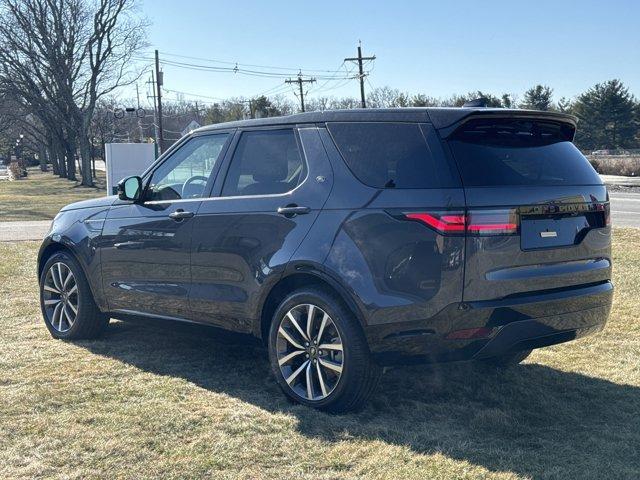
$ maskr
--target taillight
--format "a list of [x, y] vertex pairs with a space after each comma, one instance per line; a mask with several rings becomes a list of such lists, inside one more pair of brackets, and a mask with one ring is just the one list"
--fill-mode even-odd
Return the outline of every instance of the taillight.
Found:
[[465, 229], [465, 217], [464, 212], [431, 212], [427, 213], [423, 212], [404, 213], [404, 215], [407, 219], [419, 221], [431, 227], [435, 230], [441, 233], [446, 234], [464, 233]]
[[405, 219], [418, 221], [425, 224], [440, 233], [445, 234], [462, 234], [466, 232], [472, 235], [484, 236], [487, 235], [509, 235], [516, 234], [518, 230], [518, 217], [515, 209], [505, 209], [503, 210], [471, 210], [466, 213], [462, 212], [407, 212], [403, 214]]
[[611, 225], [611, 221], [610, 204], [608, 203], [604, 205], [604, 216], [605, 226], [609, 226]]
[[467, 215], [467, 233], [474, 235], [509, 235], [516, 234], [518, 229], [518, 219], [516, 209], [502, 209], [500, 210], [470, 210]]

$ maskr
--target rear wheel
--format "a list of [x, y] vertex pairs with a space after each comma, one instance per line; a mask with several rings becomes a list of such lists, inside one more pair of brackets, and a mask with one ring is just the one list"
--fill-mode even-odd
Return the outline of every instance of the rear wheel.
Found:
[[481, 360], [486, 364], [501, 368], [506, 368], [517, 365], [527, 358], [532, 352], [532, 350], [523, 350], [485, 359]]
[[353, 315], [333, 293], [322, 289], [306, 288], [294, 292], [284, 299], [274, 314], [269, 337], [269, 353], [272, 370], [283, 392], [294, 401], [329, 412], [340, 413], [359, 409], [364, 405], [375, 387], [381, 372], [380, 367], [372, 361], [363, 332]]
[[45, 323], [53, 338], [68, 339], [93, 338], [99, 336], [105, 329], [109, 321], [109, 317], [100, 312], [94, 301], [89, 285], [82, 269], [76, 260], [70, 255], [64, 252], [58, 252], [51, 256], [45, 264], [40, 279], [40, 292], [41, 308]]

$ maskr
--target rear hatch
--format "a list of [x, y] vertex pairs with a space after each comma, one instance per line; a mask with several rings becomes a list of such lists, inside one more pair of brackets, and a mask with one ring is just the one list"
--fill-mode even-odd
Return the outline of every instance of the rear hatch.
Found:
[[599, 176], [572, 142], [576, 124], [571, 116], [542, 114], [536, 116], [529, 112], [510, 111], [503, 116], [475, 114], [468, 117], [460, 124], [440, 134], [446, 134], [446, 141], [459, 168], [465, 191], [467, 208], [466, 227], [466, 257], [463, 299], [467, 301], [492, 300], [583, 287], [605, 282], [611, 278], [609, 210], [608, 194]]

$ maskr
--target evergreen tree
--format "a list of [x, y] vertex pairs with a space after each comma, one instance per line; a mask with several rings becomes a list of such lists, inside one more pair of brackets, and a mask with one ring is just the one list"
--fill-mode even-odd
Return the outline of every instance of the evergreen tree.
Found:
[[608, 149], [631, 148], [637, 146], [638, 118], [636, 111], [637, 106], [633, 96], [620, 80], [614, 79], [594, 86], [578, 97], [571, 111], [579, 118], [580, 122], [575, 142], [583, 149]]
[[562, 97], [558, 100], [557, 105], [557, 110], [564, 113], [571, 113], [571, 110], [573, 106], [571, 100], [566, 98], [567, 97]]
[[550, 87], [539, 84], [526, 91], [524, 95], [524, 100], [520, 107], [524, 108], [545, 111], [552, 109], [552, 97], [553, 91]]

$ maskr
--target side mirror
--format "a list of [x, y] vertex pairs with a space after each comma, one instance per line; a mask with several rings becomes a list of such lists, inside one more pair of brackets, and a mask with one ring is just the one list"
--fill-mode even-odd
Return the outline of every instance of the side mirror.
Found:
[[123, 179], [118, 183], [117, 188], [117, 195], [120, 200], [137, 202], [140, 198], [142, 193], [142, 179], [138, 176], [131, 176]]

